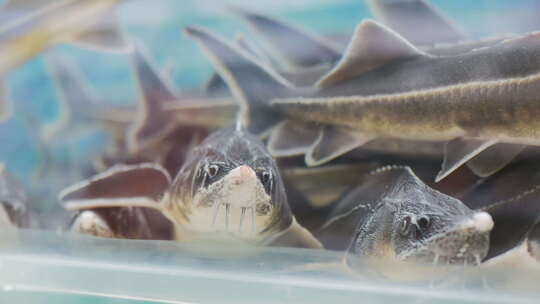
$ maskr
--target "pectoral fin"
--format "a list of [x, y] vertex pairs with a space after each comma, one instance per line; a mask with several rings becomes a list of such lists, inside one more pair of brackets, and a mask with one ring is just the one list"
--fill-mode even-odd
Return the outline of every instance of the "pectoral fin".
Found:
[[143, 164], [134, 166], [122, 165], [117, 165], [89, 179], [69, 187], [62, 191], [58, 197], [64, 207], [69, 210], [73, 210], [90, 209], [104, 207], [143, 207], [156, 209], [160, 209], [159, 201], [170, 185], [170, 177], [166, 170], [157, 165], [151, 164]]
[[492, 175], [510, 163], [526, 146], [525, 145], [509, 144], [496, 144], [496, 145], [489, 147], [484, 151], [467, 162], [467, 166], [478, 176], [485, 177]]
[[299, 224], [293, 216], [292, 224], [285, 230], [281, 233], [275, 238], [273, 238], [270, 245], [274, 246], [287, 247], [310, 248], [323, 248], [322, 244], [305, 228]]
[[305, 154], [313, 143], [316, 141], [319, 134], [318, 128], [308, 124], [298, 123], [288, 120], [279, 124], [271, 133], [268, 143], [268, 149], [271, 155], [275, 157], [282, 157], [300, 155]]
[[132, 46], [120, 29], [120, 24], [117, 16], [113, 12], [108, 13], [92, 27], [79, 34], [71, 43], [86, 48], [115, 53], [127, 53], [132, 50]]
[[455, 43], [467, 38], [464, 32], [455, 24], [426, 1], [422, 0], [392, 1], [394, 0], [369, 0], [368, 3], [372, 11], [377, 18], [416, 45], [428, 46], [438, 43]]
[[326, 126], [326, 127], [322, 128], [317, 139], [307, 152], [305, 157], [305, 161], [308, 166], [316, 166], [325, 163], [358, 147], [373, 139], [373, 137], [360, 134], [344, 129]]
[[449, 141], [445, 145], [444, 158], [441, 170], [436, 177], [435, 181], [437, 182], [443, 179], [455, 170], [470, 160], [489, 147], [497, 143], [497, 140], [486, 141], [459, 138]]

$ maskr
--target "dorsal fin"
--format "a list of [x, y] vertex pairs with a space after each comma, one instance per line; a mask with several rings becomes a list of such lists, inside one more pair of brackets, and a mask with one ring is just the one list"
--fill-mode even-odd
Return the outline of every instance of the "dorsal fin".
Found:
[[305, 161], [307, 166], [317, 166], [326, 163], [366, 143], [373, 139], [373, 137], [369, 135], [365, 135], [346, 129], [329, 126], [320, 128], [320, 132], [318, 137], [305, 154]]
[[94, 95], [91, 89], [78, 69], [66, 58], [51, 54], [46, 57], [48, 71], [51, 75], [56, 93], [58, 97], [59, 106], [61, 113], [60, 119], [43, 129], [42, 136], [46, 139], [57, 138], [69, 132], [73, 132], [76, 126], [86, 126], [89, 124], [95, 124], [96, 106]]
[[266, 64], [270, 65], [271, 63], [270, 57], [269, 59], [266, 54], [262, 52], [257, 48], [248, 40], [241, 34], [237, 34], [235, 38], [235, 43], [241, 48], [245, 50], [258, 59]]
[[116, 207], [135, 206], [153, 208], [159, 208], [159, 201], [165, 193], [170, 185], [171, 179], [167, 171], [158, 165], [148, 163], [144, 163], [139, 165], [117, 165], [87, 180], [80, 182], [65, 189], [59, 194], [59, 200], [66, 209], [73, 210], [89, 209], [103, 207]]
[[278, 125], [272, 132], [268, 140], [268, 150], [273, 157], [285, 157], [289, 156], [302, 155], [306, 153], [310, 147], [317, 139], [319, 135], [318, 129], [311, 124], [305, 124], [305, 123], [286, 120]]
[[404, 1], [382, 0], [369, 0], [368, 4], [375, 17], [400, 34], [414, 44], [421, 46], [428, 46], [440, 43], [455, 43], [467, 39], [465, 33], [455, 24], [431, 5], [423, 0], [410, 0]]
[[255, 32], [266, 42], [268, 49], [272, 50], [283, 63], [296, 67], [310, 67], [322, 64], [332, 64], [338, 60], [341, 56], [339, 49], [332, 45], [331, 41], [326, 41], [321, 37], [308, 33], [301, 29], [296, 28], [278, 20], [259, 14], [236, 7], [231, 7], [231, 10], [248, 22]]
[[358, 25], [342, 58], [331, 71], [321, 78], [317, 83], [317, 87], [326, 87], [331, 86], [338, 82], [348, 80], [368, 71], [392, 61], [399, 59], [416, 56], [430, 56], [418, 49], [405, 39], [390, 29], [370, 19], [363, 21]]
[[281, 120], [280, 114], [272, 110], [268, 103], [272, 98], [286, 95], [293, 86], [285, 79], [245, 51], [202, 29], [187, 27], [183, 30], [186, 35], [195, 40], [211, 61], [217, 71], [227, 84], [234, 98], [240, 105], [239, 118], [244, 126], [248, 126], [249, 131], [258, 135], [263, 135]]
[[139, 110], [137, 114], [136, 120], [128, 132], [128, 146], [131, 151], [136, 151], [161, 140], [172, 132], [175, 127], [170, 111], [164, 111], [164, 106], [177, 99], [177, 98], [167, 81], [162, 78], [154, 68], [148, 57], [140, 48], [136, 48], [133, 54], [132, 58], [134, 73], [137, 80], [139, 95]]

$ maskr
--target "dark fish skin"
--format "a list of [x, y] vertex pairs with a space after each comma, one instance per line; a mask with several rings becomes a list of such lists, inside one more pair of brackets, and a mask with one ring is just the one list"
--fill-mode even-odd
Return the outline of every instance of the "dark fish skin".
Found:
[[[257, 63], [253, 58], [216, 36], [202, 29], [187, 28], [186, 33], [208, 52], [218, 71], [229, 86], [240, 106], [242, 121], [256, 134], [265, 135], [289, 122], [319, 126], [321, 132], [310, 147], [290, 147], [290, 151], [304, 151], [307, 165], [314, 166], [322, 164], [377, 139], [385, 139], [439, 144], [445, 142], [443, 168], [436, 177], [437, 182], [493, 144], [540, 145], [540, 126], [535, 118], [540, 112], [536, 98], [540, 92], [540, 35], [535, 32], [497, 42], [475, 50], [450, 56], [435, 56], [419, 50], [390, 30], [373, 21], [365, 20], [358, 27], [347, 53], [330, 73], [319, 80], [316, 87], [297, 88], [264, 65]], [[495, 162], [474, 161], [468, 165], [479, 175], [486, 176], [495, 172], [511, 161], [518, 149]], [[287, 153], [286, 141], [280, 141], [278, 136], [271, 136], [270, 143], [280, 143], [279, 147], [284, 147], [283, 154]], [[450, 155], [457, 155], [457, 159], [451, 159]], [[477, 142], [467, 146], [468, 141]], [[271, 146], [272, 151], [281, 152]]]
[[538, 124], [534, 118], [540, 113], [537, 100], [540, 66], [540, 34], [530, 34], [489, 47], [459, 55], [446, 57], [422, 56], [397, 60], [351, 79], [329, 87], [273, 102], [272, 107], [296, 119], [344, 127], [381, 137], [405, 138], [422, 140], [447, 140], [462, 136], [478, 138], [499, 138], [513, 143], [539, 144]]
[[289, 207], [282, 180], [277, 166], [272, 158], [268, 153], [263, 143], [256, 137], [242, 130], [238, 130], [235, 128], [229, 128], [215, 132], [205, 139], [202, 143], [189, 153], [185, 163], [179, 171], [172, 184], [172, 189], [173, 197], [180, 202], [190, 202], [195, 194], [202, 185], [197, 180], [198, 169], [203, 162], [223, 163], [224, 170], [221, 174], [225, 175], [230, 170], [242, 165], [247, 165], [253, 169], [262, 168], [273, 172], [275, 184], [269, 193], [271, 200], [277, 211], [274, 219], [269, 230], [277, 229], [281, 230], [290, 225], [292, 220], [292, 216]]
[[371, 257], [390, 261], [415, 261], [431, 264], [435, 263], [476, 264], [486, 255], [489, 246], [488, 235], [492, 225], [491, 218], [484, 212], [477, 213], [456, 199], [443, 194], [427, 186], [416, 177], [408, 167], [386, 167], [373, 172], [362, 184], [348, 193], [334, 208], [320, 232], [319, 236], [326, 248], [341, 250], [347, 249], [349, 255]]
[[522, 160], [510, 165], [494, 175], [477, 183], [474, 187], [465, 193], [462, 198], [463, 202], [471, 208], [488, 212], [493, 218], [495, 225], [490, 237], [490, 248], [486, 260], [496, 257], [514, 248], [523, 242], [532, 228], [540, 219], [540, 168], [537, 158]]
[[137, 238], [148, 239], [170, 237], [178, 241], [239, 241], [262, 245], [269, 245], [320, 248], [321, 244], [306, 229], [299, 225], [292, 214], [288, 204], [284, 186], [277, 166], [260, 139], [238, 126], [217, 131], [193, 148], [173, 180], [162, 166], [150, 163], [135, 165], [118, 165], [66, 189], [59, 194], [65, 209], [82, 211], [72, 222], [72, 230], [107, 237]]

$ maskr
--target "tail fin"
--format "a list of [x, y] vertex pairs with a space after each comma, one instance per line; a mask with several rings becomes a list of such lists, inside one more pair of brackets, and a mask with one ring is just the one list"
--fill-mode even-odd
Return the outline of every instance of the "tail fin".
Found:
[[233, 45], [202, 29], [189, 27], [184, 30], [185, 34], [196, 41], [212, 62], [216, 71], [227, 84], [234, 98], [240, 105], [239, 118], [243, 126], [254, 134], [263, 135], [278, 123], [281, 119], [281, 115], [270, 108], [269, 101], [274, 98], [288, 95], [293, 86], [286, 80], [266, 66], [258, 62], [252, 55]]
[[145, 147], [161, 140], [168, 135], [174, 130], [175, 126], [173, 122], [172, 113], [164, 110], [164, 106], [177, 98], [170, 86], [158, 73], [153, 67], [147, 55], [144, 54], [139, 47], [133, 53], [132, 58], [134, 73], [138, 83], [139, 99], [139, 109], [135, 121], [130, 128], [128, 132], [128, 147], [130, 151], [139, 151]]
[[80, 130], [80, 126], [97, 125], [93, 118], [96, 116], [97, 111], [92, 92], [87, 85], [80, 72], [64, 58], [56, 56], [48, 55], [47, 59], [48, 70], [52, 77], [55, 89], [58, 99], [61, 116], [54, 124], [46, 126], [42, 132], [43, 139], [57, 138], [65, 134]]
[[[215, 71], [208, 80], [205, 85], [205, 91], [209, 94], [215, 96], [221, 96], [224, 92], [229, 96], [228, 88], [226, 84], [220, 76]], [[262, 62], [269, 65], [271, 64], [271, 60], [264, 54], [260, 52], [248, 41], [241, 35], [237, 35], [235, 41], [236, 45], [249, 53], [255, 57]]]
[[325, 41], [323, 37], [319, 37], [272, 18], [236, 7], [230, 7], [231, 10], [245, 20], [260, 37], [267, 42], [268, 48], [272, 50], [285, 63], [292, 66], [305, 68], [323, 64], [332, 64], [338, 61], [341, 56], [341, 51], [329, 41]]

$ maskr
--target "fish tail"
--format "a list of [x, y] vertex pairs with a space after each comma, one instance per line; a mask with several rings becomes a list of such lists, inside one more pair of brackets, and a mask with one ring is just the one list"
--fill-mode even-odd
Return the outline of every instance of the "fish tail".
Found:
[[234, 98], [240, 105], [239, 119], [241, 124], [254, 134], [264, 135], [282, 120], [282, 115], [270, 107], [270, 102], [273, 98], [288, 96], [293, 87], [289, 82], [248, 52], [230, 43], [203, 29], [192, 27], [184, 28], [184, 33], [198, 44], [213, 64], [217, 72], [223, 79], [228, 86]]
[[137, 151], [167, 136], [173, 131], [175, 126], [171, 112], [165, 109], [166, 105], [172, 101], [178, 99], [173, 91], [171, 86], [168, 81], [157, 72], [150, 60], [141, 47], [137, 47], [132, 54], [132, 66], [136, 80], [139, 98], [139, 110], [134, 122], [128, 131], [128, 148], [132, 151]]

